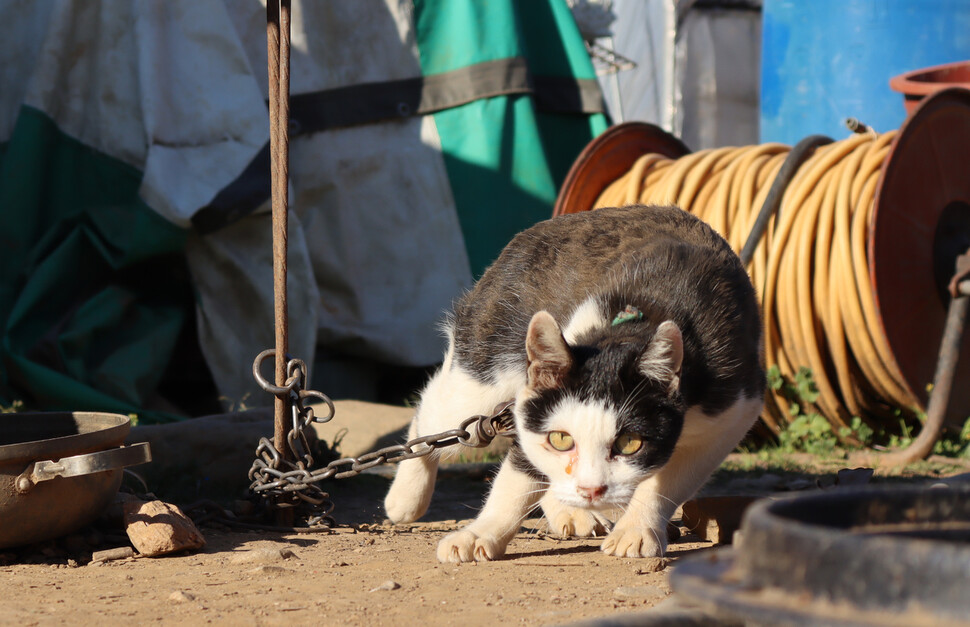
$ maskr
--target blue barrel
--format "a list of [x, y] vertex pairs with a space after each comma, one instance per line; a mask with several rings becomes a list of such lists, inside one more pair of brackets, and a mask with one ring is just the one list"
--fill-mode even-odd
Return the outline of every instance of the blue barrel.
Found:
[[760, 140], [792, 144], [811, 134], [825, 134], [837, 139], [846, 136], [843, 119], [853, 116], [881, 132], [899, 127], [905, 117], [901, 94], [889, 90], [890, 77], [912, 70], [934, 65], [970, 59], [970, 0], [764, 0], [760, 119]]

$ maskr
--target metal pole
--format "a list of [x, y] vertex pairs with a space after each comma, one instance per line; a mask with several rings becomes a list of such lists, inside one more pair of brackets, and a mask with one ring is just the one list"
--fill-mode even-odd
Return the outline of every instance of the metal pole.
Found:
[[[288, 195], [288, 140], [289, 96], [290, 0], [267, 0], [268, 76], [269, 80], [268, 98], [269, 102], [272, 199], [274, 299], [275, 303], [275, 384], [281, 387], [285, 385], [288, 347], [288, 316], [286, 295], [287, 275]], [[286, 445], [286, 437], [289, 430], [289, 400], [287, 396], [276, 396], [274, 406], [275, 412], [274, 445], [286, 460], [289, 456], [289, 449]]]
[[947, 409], [961, 346], [962, 337], [970, 304], [970, 280], [964, 280], [956, 286], [949, 305], [935, 373], [933, 386], [927, 409], [927, 416], [918, 436], [907, 448], [887, 454], [872, 457], [873, 461], [882, 466], [900, 466], [927, 458], [930, 454], [943, 429]]

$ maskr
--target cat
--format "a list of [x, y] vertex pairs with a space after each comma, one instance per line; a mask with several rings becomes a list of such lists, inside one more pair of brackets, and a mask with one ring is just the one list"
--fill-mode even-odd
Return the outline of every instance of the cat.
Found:
[[[540, 502], [552, 531], [566, 535], [605, 535], [601, 551], [624, 557], [657, 557], [666, 553], [668, 522], [678, 506], [693, 495], [749, 430], [762, 409], [765, 386], [761, 318], [754, 290], [738, 257], [712, 228], [680, 208], [640, 205], [564, 215], [539, 223], [517, 235], [458, 304], [446, 327], [449, 344], [443, 363], [422, 392], [409, 438], [450, 430], [471, 415], [488, 414], [501, 402], [514, 399], [515, 438], [478, 517], [468, 526], [441, 539], [436, 552], [441, 563], [500, 559], [525, 518]], [[429, 505], [441, 454], [402, 461], [384, 502], [391, 522], [410, 522], [424, 515]]]

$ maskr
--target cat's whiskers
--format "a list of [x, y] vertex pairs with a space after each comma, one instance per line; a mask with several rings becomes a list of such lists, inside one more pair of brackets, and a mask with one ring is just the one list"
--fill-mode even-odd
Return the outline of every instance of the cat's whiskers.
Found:
[[645, 378], [640, 380], [625, 400], [623, 404], [619, 409], [617, 413], [620, 415], [624, 415], [629, 408], [639, 400], [639, 394], [642, 393], [646, 385], [647, 381]]

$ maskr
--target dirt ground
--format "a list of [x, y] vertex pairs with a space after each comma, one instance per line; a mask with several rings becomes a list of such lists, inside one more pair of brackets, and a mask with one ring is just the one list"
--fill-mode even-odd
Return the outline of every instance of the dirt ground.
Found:
[[[554, 538], [538, 531], [539, 520], [529, 520], [509, 547], [506, 559], [486, 564], [439, 565], [433, 551], [441, 536], [475, 515], [486, 484], [476, 471], [444, 474], [431, 511], [422, 522], [396, 526], [384, 524], [379, 504], [388, 479], [371, 474], [342, 482], [331, 491], [338, 527], [334, 533], [288, 535], [259, 531], [234, 531], [220, 524], [200, 526], [208, 542], [203, 550], [187, 554], [89, 564], [90, 552], [68, 550], [83, 541], [75, 538], [0, 554], [0, 588], [9, 602], [0, 605], [0, 625], [118, 624], [333, 625], [480, 625], [500, 620], [516, 624], [562, 624], [580, 619], [641, 610], [658, 603], [670, 593], [665, 572], [642, 572], [641, 560], [611, 558], [598, 552], [599, 540]], [[672, 560], [710, 545], [696, 542], [673, 545], [669, 554]], [[97, 549], [121, 544], [106, 537]], [[98, 532], [90, 528], [82, 536]]]
[[[444, 566], [435, 560], [434, 548], [441, 537], [475, 515], [487, 486], [488, 466], [479, 464], [442, 472], [430, 513], [421, 522], [395, 526], [384, 524], [380, 503], [388, 482], [387, 476], [367, 475], [328, 484], [339, 526], [333, 533], [290, 535], [261, 531], [236, 531], [219, 524], [201, 524], [207, 543], [203, 550], [173, 556], [90, 563], [91, 551], [123, 545], [121, 528], [90, 528], [68, 539], [0, 553], [0, 588], [6, 600], [0, 607], [0, 625], [220, 624], [225, 625], [486, 625], [501, 621], [509, 624], [554, 625], [647, 611], [669, 597], [668, 573], [683, 557], [709, 551], [712, 545], [689, 534], [669, 547], [667, 568], [652, 573], [650, 561], [609, 557], [599, 552], [597, 539], [558, 538], [543, 533], [541, 520], [529, 519], [500, 562]], [[831, 479], [837, 465], [819, 466], [815, 472], [790, 472], [766, 468], [753, 456], [737, 460], [714, 478], [708, 493], [763, 494], [814, 486]], [[927, 476], [958, 474], [968, 468], [943, 466], [927, 471]]]

